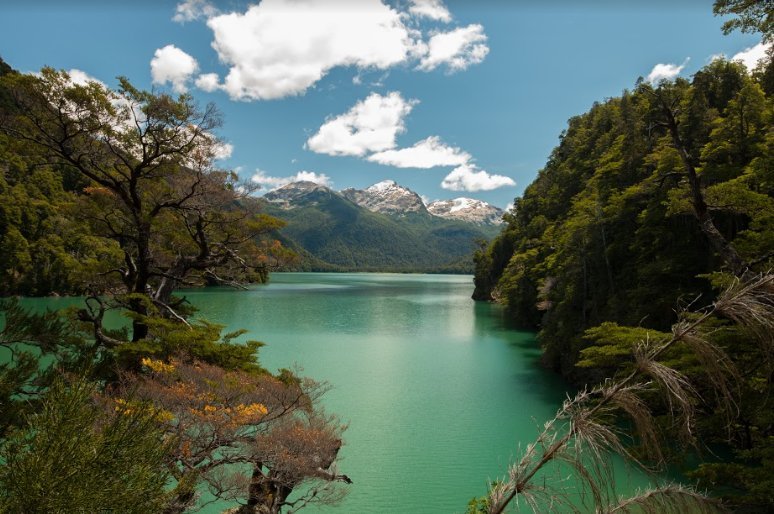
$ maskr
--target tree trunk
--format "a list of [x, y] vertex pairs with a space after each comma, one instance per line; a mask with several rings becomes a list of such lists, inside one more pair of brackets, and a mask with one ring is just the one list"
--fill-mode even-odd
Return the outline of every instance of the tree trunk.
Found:
[[666, 124], [669, 130], [674, 145], [680, 156], [687, 175], [691, 194], [691, 201], [693, 209], [701, 230], [713, 248], [736, 276], [743, 277], [749, 270], [749, 265], [738, 253], [734, 246], [720, 233], [711, 216], [703, 195], [701, 180], [697, 173], [687, 149], [682, 141], [679, 133], [677, 121], [671, 108], [665, 103], [664, 99], [660, 98], [662, 109], [667, 119]]

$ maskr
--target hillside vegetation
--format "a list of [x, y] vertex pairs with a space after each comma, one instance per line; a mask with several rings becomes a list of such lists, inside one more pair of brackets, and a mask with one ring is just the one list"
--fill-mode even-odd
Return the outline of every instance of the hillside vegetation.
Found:
[[[653, 86], [643, 83], [618, 97], [595, 103], [587, 113], [572, 118], [545, 166], [505, 218], [506, 224], [500, 235], [476, 255], [475, 299], [501, 301], [514, 321], [525, 327], [537, 329], [545, 363], [579, 385], [593, 384], [629, 369], [634, 358], [630, 349], [640, 338], [662, 338], [676, 321], [675, 309], [709, 304], [718, 286], [728, 283], [730, 274], [740, 276], [771, 269], [774, 264], [774, 134], [772, 130], [774, 73], [770, 55], [752, 74], [740, 63], [716, 60], [695, 74], [691, 80], [679, 79]], [[698, 429], [705, 441], [729, 441], [738, 458], [733, 463], [702, 465], [696, 475], [707, 487], [752, 511], [772, 505], [771, 481], [774, 452], [771, 397], [773, 369], [769, 351], [743, 330], [720, 319], [706, 335], [729, 355], [738, 369], [737, 410], [713, 400], [715, 385], [704, 374], [708, 365], [682, 347], [669, 349], [667, 362], [697, 384], [704, 402], [699, 407]], [[664, 412], [663, 398], [650, 398], [656, 412]], [[730, 426], [722, 420], [729, 415], [734, 419]]]
[[463, 221], [444, 219], [425, 212], [410, 212], [391, 214], [373, 212], [356, 204], [328, 188], [320, 187], [293, 202], [293, 208], [284, 208], [270, 202], [263, 204], [266, 212], [286, 222], [279, 236], [284, 245], [297, 250], [301, 258], [292, 265], [291, 269], [322, 271], [371, 271], [472, 273], [473, 269], [472, 256], [478, 242], [491, 239], [499, 229], [493, 225], [479, 225]]

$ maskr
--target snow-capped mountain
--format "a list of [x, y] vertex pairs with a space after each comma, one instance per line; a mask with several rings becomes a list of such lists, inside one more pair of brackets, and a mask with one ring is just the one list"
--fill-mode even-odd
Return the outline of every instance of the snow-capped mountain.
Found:
[[430, 203], [426, 209], [433, 215], [449, 219], [456, 219], [479, 224], [501, 224], [504, 211], [483, 201], [469, 198], [460, 197], [452, 200], [441, 200]]
[[329, 201], [331, 197], [344, 198], [372, 212], [394, 216], [399, 216], [409, 213], [417, 213], [482, 225], [496, 225], [501, 223], [504, 211], [483, 201], [469, 198], [458, 198], [451, 200], [441, 200], [433, 202], [426, 206], [418, 194], [390, 180], [385, 180], [362, 190], [350, 188], [337, 192], [325, 186], [309, 181], [294, 182], [264, 194], [264, 199], [283, 209], [288, 210], [302, 206], [306, 207]]
[[347, 199], [371, 211], [386, 214], [403, 214], [411, 212], [418, 212], [423, 213], [428, 212], [420, 196], [409, 189], [399, 185], [391, 180], [385, 180], [369, 187], [364, 190], [359, 190], [352, 188], [345, 189], [340, 193]]
[[313, 204], [323, 198], [339, 194], [327, 187], [310, 181], [300, 181], [288, 184], [265, 194], [263, 198], [274, 204], [284, 209], [292, 209], [302, 204], [307, 205]]

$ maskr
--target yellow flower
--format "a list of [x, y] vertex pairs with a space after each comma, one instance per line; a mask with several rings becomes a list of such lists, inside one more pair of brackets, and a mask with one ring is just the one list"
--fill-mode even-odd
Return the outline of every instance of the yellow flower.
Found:
[[160, 360], [155, 360], [148, 358], [143, 358], [141, 361], [142, 365], [157, 373], [172, 373], [175, 369], [174, 365], [170, 364], [167, 364]]
[[174, 415], [169, 411], [165, 410], [160, 410], [156, 412], [156, 419], [161, 422], [169, 422], [173, 420], [174, 419]]
[[268, 413], [268, 409], [262, 404], [258, 403], [253, 403], [248, 405], [240, 404], [236, 408], [238, 415], [246, 417], [252, 417], [260, 415], [264, 415]]

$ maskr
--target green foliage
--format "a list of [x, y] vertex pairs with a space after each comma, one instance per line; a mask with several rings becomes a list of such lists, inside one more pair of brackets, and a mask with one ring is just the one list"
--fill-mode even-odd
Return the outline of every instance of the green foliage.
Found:
[[0, 331], [0, 407], [0, 437], [10, 428], [22, 424], [24, 415], [37, 407], [38, 397], [63, 371], [82, 372], [90, 367], [95, 354], [95, 348], [84, 339], [73, 324], [55, 312], [31, 313], [22, 308], [16, 299], [0, 300], [0, 311], [2, 327]]
[[164, 442], [152, 408], [114, 409], [111, 404], [103, 406], [94, 400], [98, 390], [92, 385], [79, 381], [68, 385], [58, 380], [41, 401], [39, 412], [28, 417], [25, 426], [12, 434], [0, 447], [0, 511], [12, 513], [118, 512], [135, 513], [161, 512], [168, 501], [168, 493], [164, 490], [170, 476], [165, 465], [169, 443]]
[[625, 327], [613, 322], [606, 322], [585, 331], [584, 338], [590, 342], [590, 346], [580, 351], [580, 360], [576, 361], [576, 366], [590, 368], [599, 367], [622, 368], [625, 361], [631, 361], [633, 348], [642, 343], [669, 339], [669, 334], [652, 330], [636, 327]]
[[77, 293], [83, 290], [83, 275], [98, 272], [117, 260], [116, 247], [93, 237], [73, 214], [73, 206], [77, 199], [77, 192], [66, 189], [77, 185], [68, 183], [63, 169], [35, 164], [41, 157], [34, 148], [0, 134], [0, 295], [18, 294], [43, 295], [53, 292], [66, 293]]
[[469, 501], [466, 509], [465, 514], [488, 514], [490, 506], [489, 496], [479, 497], [473, 498]]
[[771, 507], [774, 503], [774, 436], [763, 436], [754, 449], [737, 451], [735, 455], [736, 461], [707, 463], [700, 464], [697, 470], [689, 473], [689, 477], [698, 480], [699, 486], [713, 490], [720, 497], [730, 505], [742, 506], [751, 512], [756, 509], [762, 513]]
[[[586, 346], [581, 338], [585, 330], [607, 321], [663, 331], [673, 320], [673, 299], [712, 294], [707, 283], [696, 276], [720, 268], [721, 262], [694, 220], [689, 186], [683, 176], [683, 164], [666, 129], [658, 124], [661, 114], [654, 102], [653, 89], [643, 84], [636, 90], [594, 105], [588, 113], [572, 118], [547, 164], [516, 202], [502, 233], [476, 256], [476, 298], [501, 300], [520, 324], [539, 328], [546, 362], [581, 382], [586, 374], [575, 367], [579, 351]], [[716, 61], [696, 73], [692, 83], [682, 80], [661, 85], [658, 93], [669, 96], [680, 108], [679, 130], [691, 156], [697, 162], [709, 208], [722, 235], [735, 243], [745, 259], [765, 268], [774, 243], [772, 231], [771, 140], [772, 100], [740, 64]]]
[[[279, 490], [283, 501], [300, 483], [350, 481], [330, 470], [341, 446], [341, 425], [332, 417], [318, 414], [313, 404], [325, 390], [283, 369], [275, 378], [261, 367], [257, 359], [258, 341], [237, 342], [245, 331], [223, 333], [223, 326], [194, 318], [195, 308], [172, 293], [182, 286], [261, 281], [290, 254], [278, 241], [266, 237], [285, 223], [261, 212], [259, 202], [236, 184], [236, 175], [213, 167], [218, 140], [212, 132], [221, 122], [213, 105], [200, 111], [188, 95], [173, 97], [137, 90], [125, 78], [116, 92], [98, 83], [74, 84], [66, 72], [44, 68], [38, 76], [19, 74], [0, 68], [0, 295], [86, 292], [85, 305], [62, 314], [25, 312], [16, 301], [0, 301], [3, 322], [0, 339], [0, 512], [181, 512], [195, 506], [203, 483], [216, 498], [274, 504]], [[286, 438], [294, 447], [284, 472], [264, 475], [265, 494], [249, 481], [286, 450]], [[108, 328], [105, 313], [118, 310], [129, 318], [132, 327]], [[232, 389], [214, 416], [210, 396], [220, 386]], [[190, 397], [182, 372], [198, 379], [207, 391]], [[336, 499], [312, 488], [300, 504]], [[132, 386], [146, 385], [144, 401], [134, 399]], [[299, 434], [298, 408], [309, 426], [306, 434]], [[273, 422], [288, 428], [287, 436], [280, 432], [263, 424]], [[236, 400], [249, 393], [254, 400], [243, 404]], [[326, 445], [324, 463], [319, 459], [321, 443]], [[265, 403], [278, 405], [270, 417]], [[257, 434], [266, 440], [256, 446]]]
[[259, 373], [265, 372], [258, 362], [257, 351], [264, 343], [249, 340], [239, 344], [233, 340], [244, 334], [243, 330], [222, 334], [223, 326], [203, 320], [193, 320], [184, 325], [178, 321], [154, 316], [142, 318], [149, 328], [149, 335], [146, 339], [120, 345], [115, 349], [117, 362], [124, 368], [138, 368], [141, 358], [146, 357], [168, 360], [176, 355], [218, 366], [228, 370], [238, 370]]
[[[641, 83], [633, 91], [594, 105], [586, 114], [572, 118], [547, 163], [506, 218], [506, 226], [493, 242], [476, 253], [475, 298], [499, 300], [519, 324], [537, 328], [545, 364], [559, 371], [579, 386], [631, 371], [636, 361], [632, 349], [641, 341], [667, 338], [674, 322], [675, 300], [680, 306], [711, 302], [718, 287], [729, 285], [729, 274], [715, 272], [728, 264], [698, 221], [695, 192], [685, 165], [686, 159], [696, 171], [699, 189], [714, 227], [757, 272], [774, 266], [774, 178], [772, 174], [774, 99], [766, 78], [774, 67], [770, 58], [752, 75], [740, 64], [717, 60], [696, 73], [691, 82], [681, 79], [654, 87]], [[664, 354], [665, 362], [694, 382], [701, 399], [697, 430], [706, 441], [726, 442], [737, 457], [733, 462], [702, 466], [706, 486], [719, 487], [726, 479], [741, 487], [729, 494], [740, 504], [754, 505], [767, 502], [767, 437], [772, 433], [770, 356], [747, 332], [720, 318], [701, 336], [729, 355], [739, 374], [721, 383], [711, 378], [728, 365], [681, 343]], [[662, 101], [673, 107], [680, 147], [666, 123]], [[657, 395], [648, 400], [657, 415], [669, 409]], [[738, 399], [732, 404], [721, 397], [730, 394]], [[712, 482], [710, 474], [725, 477]]]
[[740, 29], [743, 32], [759, 32], [763, 34], [765, 40], [770, 40], [774, 35], [774, 11], [767, 0], [715, 0], [713, 8], [713, 12], [717, 15], [735, 15], [736, 17], [723, 23], [723, 31], [727, 34], [734, 30]]

